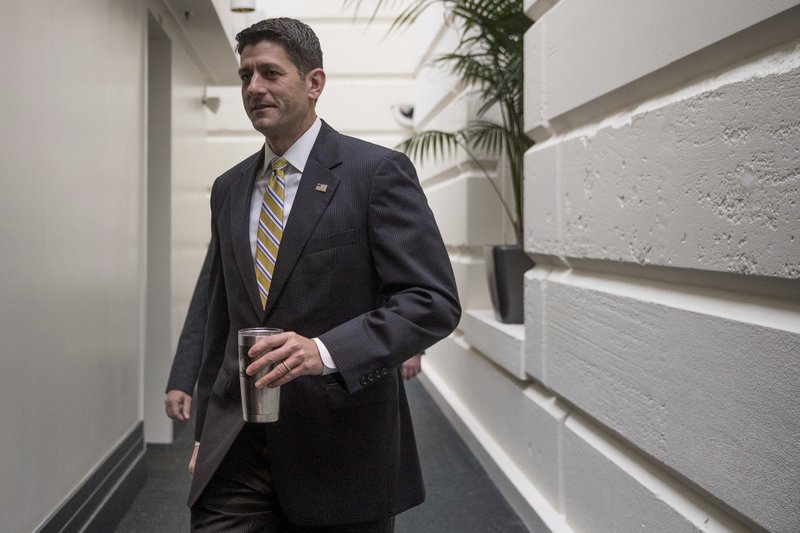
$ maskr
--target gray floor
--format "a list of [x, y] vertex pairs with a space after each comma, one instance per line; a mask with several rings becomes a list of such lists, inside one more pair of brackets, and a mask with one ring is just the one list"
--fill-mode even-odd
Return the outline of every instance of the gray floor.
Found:
[[[446, 419], [418, 380], [412, 380], [407, 386], [427, 490], [426, 503], [397, 516], [396, 533], [519, 533], [529, 531], [498, 491], [483, 469]], [[192, 445], [191, 428], [185, 428], [172, 445], [150, 445], [145, 456], [147, 475], [146, 484], [135, 499], [115, 530], [119, 533], [168, 533], [188, 531], [188, 512], [185, 503], [189, 480], [186, 468]]]

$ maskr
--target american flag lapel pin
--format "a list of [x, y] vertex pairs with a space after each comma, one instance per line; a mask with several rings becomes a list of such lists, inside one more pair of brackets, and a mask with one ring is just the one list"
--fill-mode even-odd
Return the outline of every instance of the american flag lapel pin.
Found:
[[327, 184], [317, 183], [315, 189], [316, 191], [325, 193], [327, 189]]

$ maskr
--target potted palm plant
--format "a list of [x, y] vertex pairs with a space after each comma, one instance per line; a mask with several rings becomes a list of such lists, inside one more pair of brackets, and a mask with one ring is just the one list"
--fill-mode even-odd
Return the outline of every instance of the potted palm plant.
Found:
[[[458, 44], [452, 52], [434, 58], [434, 64], [443, 67], [474, 89], [480, 103], [472, 120], [456, 131], [428, 130], [416, 132], [400, 144], [399, 148], [417, 161], [426, 157], [441, 158], [453, 156], [457, 149], [462, 149], [484, 175], [495, 191], [514, 232], [516, 244], [486, 247], [487, 276], [496, 318], [505, 323], [521, 323], [523, 319], [523, 273], [534, 265], [522, 249], [523, 235], [523, 156], [533, 143], [523, 131], [523, 36], [533, 22], [524, 15], [521, 0], [412, 0], [395, 19], [392, 29], [410, 25], [426, 9], [436, 3], [443, 4], [458, 35]], [[507, 169], [512, 195], [510, 203], [480, 160], [489, 156], [498, 160], [505, 159], [506, 164], [499, 167]], [[378, 0], [374, 12], [389, 1]], [[361, 0], [354, 0], [348, 3], [361, 5]]]

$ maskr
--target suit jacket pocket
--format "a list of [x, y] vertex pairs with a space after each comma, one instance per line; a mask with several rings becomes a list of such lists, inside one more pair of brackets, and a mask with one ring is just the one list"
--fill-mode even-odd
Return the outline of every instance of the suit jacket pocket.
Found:
[[307, 254], [313, 253], [354, 243], [355, 230], [349, 230], [340, 232], [314, 237], [309, 240], [305, 248], [304, 253]]
[[389, 377], [381, 380], [352, 394], [337, 382], [327, 383], [325, 387], [326, 402], [329, 409], [336, 410], [380, 403], [385, 402], [397, 394], [397, 384], [396, 380]]
[[223, 367], [221, 368], [214, 383], [212, 387], [212, 392], [221, 398], [226, 399], [228, 395], [230, 384], [230, 378], [228, 374]]
[[[358, 253], [354, 229], [345, 232], [332, 233], [312, 238], [307, 242], [306, 246], [295, 265], [291, 275], [293, 281], [332, 275], [337, 271], [352, 273], [361, 270], [368, 261], [364, 259], [364, 253]], [[325, 294], [320, 287], [316, 288], [317, 294]]]

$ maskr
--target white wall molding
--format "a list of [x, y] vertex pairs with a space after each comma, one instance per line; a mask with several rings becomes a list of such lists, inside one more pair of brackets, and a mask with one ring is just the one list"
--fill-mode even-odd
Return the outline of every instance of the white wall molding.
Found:
[[522, 380], [526, 379], [524, 357], [525, 330], [522, 324], [505, 324], [495, 321], [493, 310], [469, 310], [463, 314], [459, 329], [463, 332], [465, 340], [515, 377]]

